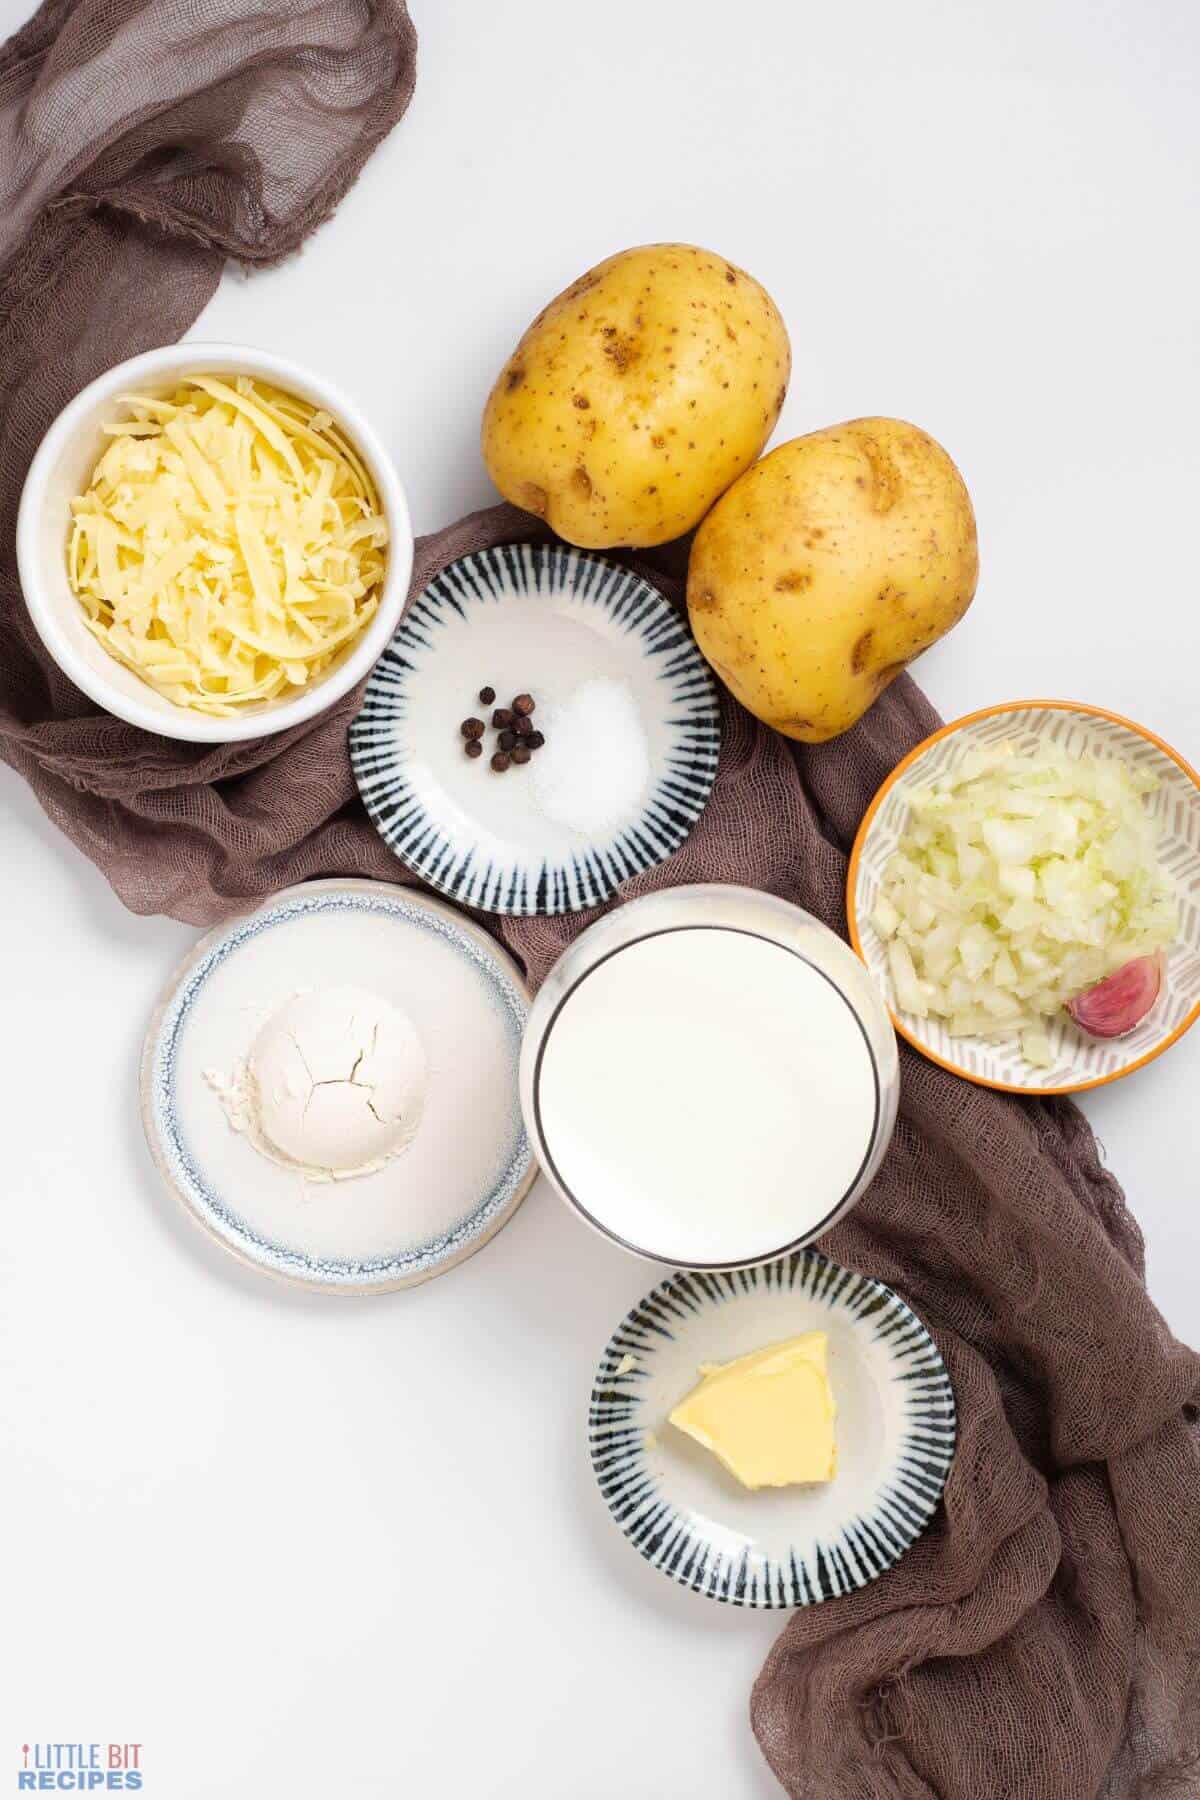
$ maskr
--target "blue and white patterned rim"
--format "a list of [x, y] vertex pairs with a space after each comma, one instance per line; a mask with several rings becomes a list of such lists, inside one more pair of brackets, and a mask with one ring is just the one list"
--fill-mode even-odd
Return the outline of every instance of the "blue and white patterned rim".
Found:
[[[598, 1367], [589, 1411], [589, 1447], [599, 1487], [620, 1529], [652, 1566], [704, 1597], [754, 1609], [812, 1605], [868, 1584], [892, 1566], [924, 1531], [944, 1491], [955, 1449], [957, 1412], [947, 1368], [925, 1326], [893, 1290], [808, 1249], [775, 1263], [724, 1273], [678, 1272], [664, 1281], [630, 1311], [611, 1339]], [[641, 1397], [656, 1351], [703, 1311], [754, 1295], [791, 1291], [842, 1309], [889, 1351], [895, 1383], [902, 1384], [905, 1425], [902, 1447], [886, 1487], [874, 1497], [872, 1507], [849, 1518], [809, 1555], [766, 1556], [745, 1546], [737, 1554], [697, 1514], [688, 1515], [666, 1497], [653, 1467]]]
[[245, 1258], [281, 1276], [323, 1288], [374, 1289], [412, 1284], [460, 1257], [474, 1241], [485, 1239], [528, 1188], [535, 1172], [527, 1136], [521, 1128], [513, 1156], [488, 1195], [469, 1216], [433, 1241], [395, 1255], [355, 1261], [315, 1258], [265, 1240], [238, 1217], [204, 1179], [180, 1131], [174, 1104], [176, 1051], [191, 1009], [206, 981], [222, 963], [248, 941], [279, 926], [314, 913], [341, 911], [392, 916], [441, 938], [471, 960], [494, 991], [519, 1041], [527, 1016], [527, 998], [498, 961], [441, 912], [382, 891], [378, 896], [345, 890], [331, 892], [319, 883], [309, 895], [301, 893], [232, 925], [187, 971], [166, 1003], [146, 1047], [143, 1064], [144, 1114], [151, 1149], [167, 1181], [201, 1222]]
[[[685, 842], [707, 801], [716, 773], [720, 742], [719, 703], [713, 679], [680, 614], [649, 583], [618, 565], [560, 544], [503, 546], [464, 556], [436, 576], [413, 602], [373, 672], [350, 732], [351, 761], [362, 798], [377, 829], [398, 857], [433, 888], [462, 905], [507, 915], [557, 914], [591, 907], [608, 900], [623, 882], [672, 855]], [[499, 866], [483, 844], [455, 834], [432, 812], [410, 782], [398, 727], [407, 714], [407, 685], [450, 614], [465, 620], [472, 608], [498, 604], [513, 593], [569, 592], [583, 606], [603, 609], [654, 663], [659, 680], [665, 684], [674, 743], [639, 819], [604, 841], [588, 842], [566, 859], [540, 858], [525, 867]]]

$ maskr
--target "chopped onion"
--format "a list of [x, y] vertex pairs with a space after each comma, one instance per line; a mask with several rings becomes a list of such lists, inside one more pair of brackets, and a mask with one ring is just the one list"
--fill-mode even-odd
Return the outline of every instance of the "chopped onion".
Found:
[[[1051, 747], [1025, 753], [1006, 743], [966, 753], [943, 778], [912, 795], [908, 828], [884, 870], [871, 921], [884, 942], [899, 1010], [944, 1021], [952, 1035], [1014, 1039], [1031, 1065], [1047, 1068], [1054, 1058], [1044, 1023], [1128, 964], [1156, 956], [1176, 937], [1179, 913], [1172, 883], [1158, 861], [1157, 828], [1143, 800], [1158, 785], [1154, 775], [1098, 754], [1073, 757]], [[1072, 1008], [1082, 1024], [1102, 1008]]]

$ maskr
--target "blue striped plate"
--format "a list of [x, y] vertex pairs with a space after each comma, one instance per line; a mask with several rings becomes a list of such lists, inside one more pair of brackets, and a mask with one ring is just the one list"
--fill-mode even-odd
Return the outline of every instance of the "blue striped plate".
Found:
[[[505, 546], [464, 557], [435, 577], [413, 603], [371, 677], [350, 734], [351, 758], [359, 788], [373, 822], [399, 859], [434, 888], [460, 904], [504, 915], [557, 914], [599, 905], [635, 874], [667, 858], [685, 841], [707, 801], [717, 767], [720, 736], [716, 686], [680, 615], [653, 586], [619, 566], [558, 544]], [[489, 727], [482, 758], [468, 759], [459, 727], [465, 717], [485, 717], [523, 691], [534, 695], [547, 743], [527, 765], [497, 775], [489, 766], [495, 735]], [[568, 742], [584, 684], [601, 685], [601, 717], [627, 718], [643, 745], [630, 771], [629, 744]], [[477, 697], [485, 686], [496, 690], [497, 701], [485, 707]]]
[[[808, 1249], [775, 1263], [731, 1273], [677, 1273], [657, 1286], [620, 1324], [601, 1359], [591, 1397], [589, 1438], [596, 1478], [616, 1522], [649, 1564], [700, 1594], [743, 1607], [774, 1608], [814, 1604], [867, 1584], [893, 1565], [924, 1530], [943, 1492], [956, 1444], [954, 1396], [944, 1363], [925, 1327], [893, 1291]], [[700, 1363], [720, 1363], [813, 1329], [828, 1334], [830, 1380], [837, 1408], [838, 1471], [831, 1483], [751, 1492], [742, 1488], [712, 1455], [668, 1422], [668, 1414], [696, 1382]]]

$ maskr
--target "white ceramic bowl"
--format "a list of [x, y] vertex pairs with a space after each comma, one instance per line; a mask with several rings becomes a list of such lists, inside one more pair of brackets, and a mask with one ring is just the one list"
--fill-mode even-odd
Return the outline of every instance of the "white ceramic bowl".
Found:
[[[521, 1108], [538, 1163], [561, 1197], [601, 1234], [645, 1259], [696, 1269], [740, 1268], [775, 1260], [817, 1239], [856, 1203], [880, 1167], [894, 1128], [899, 1094], [898, 1046], [880, 992], [848, 945], [815, 917], [775, 896], [734, 885], [700, 884], [661, 890], [619, 908], [592, 924], [564, 952], [535, 997], [521, 1050]], [[709, 1006], [703, 955], [684, 952], [686, 967], [671, 958], [673, 987], [643, 996], [644, 961], [628, 956], [629, 987], [618, 1001], [609, 986], [624, 956], [655, 939], [681, 939], [688, 934], [733, 934], [785, 953], [770, 976], [774, 1003], [757, 1011], [764, 1034], [759, 1044]], [[852, 1045], [855, 1090], [871, 1098], [832, 1160], [824, 1160], [822, 1143], [796, 1152], [793, 1178], [777, 1189], [769, 1211], [747, 1217], [742, 1196], [754, 1186], [754, 1145], [802, 1120], [828, 1106], [835, 1122], [825, 1137], [834, 1144], [846, 1065], [836, 1059], [847, 1041]], [[643, 1082], [639, 1059], [632, 1092], [623, 1044], [660, 1055], [664, 1011], [677, 1041], [679, 1009], [690, 997], [700, 996], [702, 1018], [687, 1013], [687, 1066], [694, 1084], [684, 1116], [677, 1117], [651, 1069]], [[644, 1200], [671, 1173], [683, 1132], [705, 1132], [713, 1119], [712, 1161], [696, 1176], [685, 1212], [669, 1219]], [[745, 1118], [726, 1116], [723, 1071], [767, 1045], [773, 1112]], [[562, 1042], [579, 1047], [581, 1036], [600, 1056], [595, 1076], [579, 1080], [578, 1062], [566, 1082], [555, 1066]], [[566, 1127], [561, 1116], [562, 1092], [587, 1098]], [[596, 1031], [597, 1008], [622, 1034], [610, 1057], [606, 1030]], [[803, 1017], [803, 1029], [771, 1038], [772, 1022]], [[723, 1157], [730, 1145], [737, 1153], [732, 1171]]]
[[[529, 996], [514, 962], [483, 930], [436, 898], [380, 881], [328, 879], [289, 887], [202, 938], [170, 977], [146, 1033], [141, 1068], [142, 1119], [152, 1156], [167, 1187], [195, 1223], [237, 1260], [275, 1278], [328, 1294], [368, 1295], [414, 1286], [456, 1267], [491, 1240], [518, 1208], [537, 1174], [517, 1100], [517, 1068]], [[206, 1071], [231, 1072], [276, 1006], [299, 985], [367, 987], [410, 1019], [428, 1056], [429, 1076], [419, 1128], [404, 1155], [361, 1177], [330, 1188], [267, 1159], [229, 1121]]]
[[870, 922], [884, 869], [907, 826], [910, 792], [929, 785], [969, 750], [1012, 740], [1024, 751], [1051, 744], [1073, 755], [1092, 753], [1114, 757], [1156, 775], [1160, 786], [1146, 801], [1158, 827], [1160, 859], [1177, 886], [1181, 929], [1168, 955], [1167, 981], [1156, 1005], [1130, 1034], [1110, 1040], [1089, 1038], [1063, 1014], [1049, 1025], [1054, 1063], [1043, 1070], [1028, 1065], [1013, 1042], [951, 1037], [942, 1022], [891, 1009], [897, 1032], [936, 1064], [977, 1084], [1010, 1092], [1042, 1095], [1069, 1094], [1103, 1086], [1130, 1073], [1162, 1054], [1200, 1017], [1200, 778], [1180, 755], [1147, 729], [1118, 715], [1084, 703], [1055, 700], [1003, 702], [945, 726], [915, 748], [883, 783], [862, 821], [850, 859], [846, 891], [850, 938], [890, 1003], [894, 998], [885, 945]]
[[[683, 844], [707, 802], [718, 764], [720, 728], [716, 686], [682, 619], [658, 591], [615, 563], [557, 544], [503, 545], [460, 558], [438, 574], [415, 600], [372, 674], [350, 732], [351, 762], [367, 810], [388, 847], [424, 881], [461, 906], [510, 915], [553, 914], [585, 909], [608, 901], [624, 881], [671, 856]], [[604, 820], [604, 789], [590, 788], [584, 812], [601, 805], [587, 829], [541, 805], [543, 775], [552, 794], [562, 791], [563, 773], [586, 747], [571, 748], [573, 697], [598, 679], [614, 704], [623, 698], [644, 748], [645, 778], [630, 792], [619, 756], [608, 796], [620, 809]], [[548, 735], [532, 766], [498, 781], [483, 762], [465, 758], [456, 722], [466, 713], [491, 713], [476, 700], [484, 678], [504, 703], [524, 689], [537, 698], [535, 723]]]
[[[297, 725], [321, 713], [364, 678], [389, 641], [402, 614], [411, 578], [413, 538], [405, 494], [385, 448], [358, 408], [334, 384], [282, 356], [243, 346], [183, 342], [127, 360], [93, 381], [64, 408], [47, 433], [31, 465], [22, 494], [17, 527], [18, 568], [26, 604], [43, 643], [65, 674], [97, 704], [128, 722], [167, 737], [199, 743], [223, 743], [258, 738]], [[112, 658], [86, 627], [80, 603], [69, 587], [66, 560], [70, 500], [85, 489], [106, 442], [100, 427], [118, 414], [117, 397], [132, 392], [165, 392], [186, 376], [199, 373], [257, 376], [328, 411], [354, 443], [375, 482], [389, 528], [387, 571], [377, 612], [341, 661], [295, 698], [267, 702], [228, 718], [211, 718], [173, 704]]]
[[[597, 1370], [589, 1411], [589, 1442], [595, 1476], [615, 1523], [651, 1566], [699, 1594], [737, 1607], [772, 1608], [815, 1605], [873, 1581], [894, 1564], [925, 1529], [941, 1497], [954, 1455], [957, 1427], [954, 1393], [944, 1363], [926, 1328], [897, 1293], [810, 1250], [781, 1262], [719, 1278], [678, 1271], [642, 1299], [616, 1328]], [[728, 1361], [810, 1330], [827, 1334], [830, 1383], [836, 1407], [837, 1472], [834, 1481], [748, 1492], [711, 1454], [669, 1422], [669, 1414], [695, 1383], [701, 1365]]]

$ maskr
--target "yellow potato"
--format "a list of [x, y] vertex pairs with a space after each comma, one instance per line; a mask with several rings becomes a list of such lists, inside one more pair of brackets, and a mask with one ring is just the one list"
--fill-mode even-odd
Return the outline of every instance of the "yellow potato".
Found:
[[818, 743], [842, 733], [855, 723], [892, 679], [961, 618], [974, 597], [978, 572], [976, 527], [971, 501], [958, 469], [940, 445], [914, 425], [888, 418], [866, 418], [835, 426], [784, 443], [744, 475], [709, 513], [695, 538], [689, 564], [687, 606], [702, 653], [738, 700], [760, 719], [793, 739]]
[[482, 424], [482, 452], [491, 476], [504, 497], [546, 519], [558, 536], [583, 547], [646, 546], [667, 542], [692, 529], [734, 479], [757, 458], [779, 415], [790, 374], [790, 348], [783, 321], [766, 291], [744, 271], [712, 252], [688, 245], [662, 244], [627, 250], [597, 265], [552, 301], [528, 328], [491, 390]]

